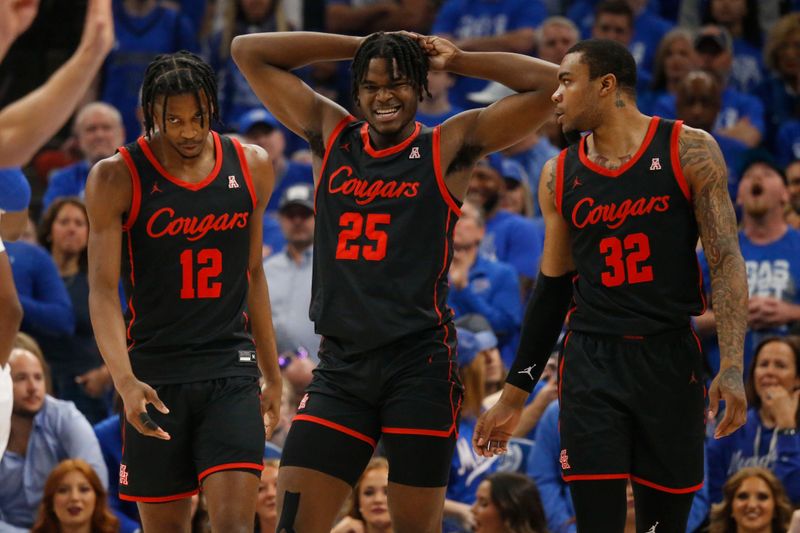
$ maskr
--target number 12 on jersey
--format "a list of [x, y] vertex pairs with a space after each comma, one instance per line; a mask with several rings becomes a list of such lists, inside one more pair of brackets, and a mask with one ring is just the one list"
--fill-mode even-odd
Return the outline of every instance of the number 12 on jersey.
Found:
[[[371, 213], [365, 216], [356, 212], [347, 212], [340, 215], [339, 222], [340, 230], [336, 251], [336, 259], [343, 260], [357, 260], [360, 256], [369, 261], [381, 261], [385, 258], [388, 239], [388, 234], [378, 227], [390, 224], [392, 215]], [[360, 245], [350, 242], [357, 239], [363, 235], [375, 244]]]
[[[180, 260], [182, 271], [182, 283], [180, 293], [181, 299], [207, 298], [220, 298], [222, 282], [211, 280], [222, 273], [222, 254], [220, 250], [215, 248], [197, 250], [196, 256], [193, 249], [185, 249], [180, 256]], [[195, 291], [195, 275], [197, 282]]]
[[648, 235], [641, 233], [634, 233], [626, 236], [622, 240], [618, 237], [607, 237], [601, 240], [599, 246], [601, 255], [605, 257], [605, 265], [611, 270], [602, 272], [601, 281], [606, 287], [615, 287], [626, 283], [633, 284], [653, 281], [653, 273], [652, 266], [641, 264], [650, 257], [651, 252]]

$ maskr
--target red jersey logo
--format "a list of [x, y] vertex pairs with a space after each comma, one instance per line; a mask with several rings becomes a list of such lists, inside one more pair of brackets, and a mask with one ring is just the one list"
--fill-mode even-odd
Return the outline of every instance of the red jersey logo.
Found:
[[146, 223], [146, 233], [153, 238], [158, 238], [166, 236], [176, 236], [183, 233], [189, 241], [196, 241], [203, 238], [210, 231], [229, 231], [235, 228], [247, 228], [249, 213], [245, 212], [229, 214], [223, 213], [219, 215], [209, 214], [201, 218], [196, 216], [188, 217], [176, 217], [173, 209], [169, 207], [158, 209]]
[[572, 211], [572, 223], [579, 228], [600, 223], [605, 223], [609, 229], [615, 229], [621, 226], [629, 217], [642, 216], [654, 212], [666, 212], [669, 208], [670, 195], [665, 196], [654, 196], [649, 198], [626, 199], [618, 205], [614, 202], [595, 205], [595, 199], [591, 197], [585, 197], [578, 201]]
[[567, 451], [566, 449], [562, 449], [560, 455], [559, 460], [562, 470], [567, 470], [571, 468], [571, 467], [568, 462], [568, 458]]
[[128, 485], [128, 473], [125, 464], [121, 464], [119, 470], [119, 481], [120, 485]]
[[384, 198], [388, 199], [401, 197], [412, 198], [418, 195], [420, 182], [399, 182], [395, 180], [386, 180], [378, 179], [372, 182], [352, 176], [354, 170], [349, 166], [345, 165], [340, 167], [331, 174], [328, 180], [328, 193], [333, 194], [341, 194], [347, 196], [353, 196], [358, 205], [368, 205], [377, 198]]

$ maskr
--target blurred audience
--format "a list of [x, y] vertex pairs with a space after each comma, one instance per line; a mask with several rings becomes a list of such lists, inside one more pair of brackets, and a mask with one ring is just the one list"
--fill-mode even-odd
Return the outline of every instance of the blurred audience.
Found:
[[276, 531], [277, 527], [277, 480], [279, 465], [279, 459], [265, 459], [263, 463], [264, 468], [261, 472], [256, 510], [255, 529], [255, 533], [272, 533]]
[[509, 472], [499, 472], [489, 475], [477, 488], [475, 502], [472, 507], [475, 525], [473, 532], [478, 533], [548, 533], [541, 499], [536, 485], [527, 477], [521, 474]]
[[368, 464], [353, 489], [348, 512], [332, 529], [330, 533], [392, 533], [393, 529], [388, 507], [388, 486], [389, 466], [387, 460], [381, 457], [374, 457]]

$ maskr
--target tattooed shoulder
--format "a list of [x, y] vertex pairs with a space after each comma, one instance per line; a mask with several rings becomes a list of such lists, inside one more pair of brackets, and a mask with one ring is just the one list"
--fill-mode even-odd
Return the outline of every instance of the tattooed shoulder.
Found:
[[546, 180], [545, 184], [548, 191], [555, 198], [555, 190], [557, 175], [557, 158], [552, 158], [546, 162], [543, 172], [546, 176], [545, 178]]
[[683, 126], [679, 138], [679, 155], [680, 163], [684, 173], [688, 179], [701, 187], [711, 181], [727, 181], [727, 167], [718, 145], [712, 136], [705, 131], [689, 127]]

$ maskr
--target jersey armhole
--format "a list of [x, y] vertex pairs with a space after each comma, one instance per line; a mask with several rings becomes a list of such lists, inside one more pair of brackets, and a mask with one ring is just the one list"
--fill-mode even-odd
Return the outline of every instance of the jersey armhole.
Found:
[[559, 155], [556, 164], [555, 202], [558, 213], [563, 216], [562, 208], [563, 192], [564, 170], [565, 159], [568, 149], [564, 148]]
[[679, 151], [679, 138], [683, 123], [681, 120], [676, 120], [674, 123], [670, 138], [670, 150], [671, 164], [676, 181], [683, 194], [687, 201], [691, 202], [691, 194], [689, 186], [681, 167]]
[[121, 146], [118, 150], [129, 171], [132, 187], [132, 196], [130, 209], [127, 218], [123, 223], [122, 230], [129, 231], [137, 219], [141, 203], [141, 186], [139, 173], [127, 148]]
[[230, 138], [236, 151], [244, 177], [253, 205], [253, 209], [255, 209], [257, 204], [258, 199], [249, 168], [241, 143], [236, 138]]
[[319, 186], [323, 178], [328, 158], [331, 151], [336, 140], [346, 126], [357, 119], [352, 115], [348, 115], [343, 117], [333, 130], [328, 138], [320, 170], [319, 178], [315, 184], [314, 205], [314, 211], [316, 215], [316, 202]]
[[441, 125], [436, 125], [433, 130], [432, 141], [433, 146], [432, 153], [434, 170], [435, 176], [440, 193], [445, 202], [454, 213], [460, 218], [461, 214], [457, 201], [447, 187], [444, 178], [441, 167], [440, 150], [440, 131]]

